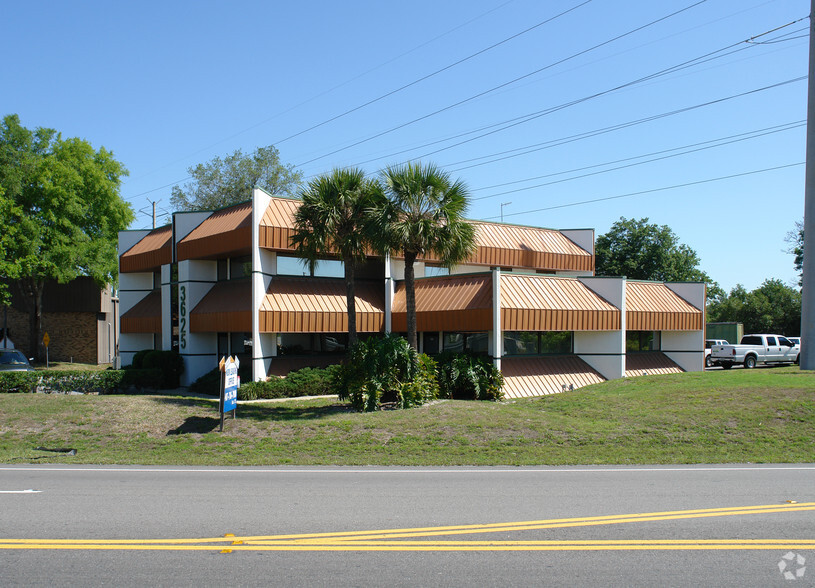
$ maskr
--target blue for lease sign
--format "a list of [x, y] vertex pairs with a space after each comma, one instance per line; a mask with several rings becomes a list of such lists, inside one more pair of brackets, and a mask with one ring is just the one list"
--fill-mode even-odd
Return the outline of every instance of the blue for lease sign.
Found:
[[230, 357], [225, 365], [224, 396], [223, 412], [228, 412], [236, 409], [237, 405], [238, 371], [238, 363]]

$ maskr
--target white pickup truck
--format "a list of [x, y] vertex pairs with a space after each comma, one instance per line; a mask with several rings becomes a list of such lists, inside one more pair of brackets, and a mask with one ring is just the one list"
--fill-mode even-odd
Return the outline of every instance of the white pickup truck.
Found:
[[779, 335], [757, 334], [749, 334], [742, 337], [740, 344], [736, 345], [713, 345], [710, 356], [711, 362], [715, 365], [720, 365], [725, 369], [729, 369], [736, 364], [743, 364], [745, 368], [753, 368], [759, 364], [784, 363], [799, 363], [800, 347], [785, 337]]

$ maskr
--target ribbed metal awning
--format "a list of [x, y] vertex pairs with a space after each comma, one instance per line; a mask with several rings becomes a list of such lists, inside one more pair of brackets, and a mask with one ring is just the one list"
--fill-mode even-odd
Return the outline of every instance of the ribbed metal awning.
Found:
[[[296, 332], [344, 332], [348, 330], [348, 320], [345, 281], [341, 279], [318, 278], [274, 277], [271, 281], [260, 309], [260, 331], [277, 333]], [[355, 287], [355, 302], [357, 326], [357, 332], [381, 332], [384, 328], [384, 284], [380, 282], [357, 281]]]
[[644, 282], [628, 281], [626, 285], [626, 329], [634, 331], [667, 331], [704, 330], [704, 313], [702, 309], [697, 308], [682, 298], [662, 282]]

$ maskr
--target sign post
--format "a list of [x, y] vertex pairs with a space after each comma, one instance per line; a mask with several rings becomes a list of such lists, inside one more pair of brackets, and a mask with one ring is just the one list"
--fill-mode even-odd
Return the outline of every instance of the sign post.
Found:
[[50, 338], [47, 331], [44, 334], [43, 339], [42, 341], [45, 347], [46, 353], [46, 368], [50, 367], [49, 366], [48, 353], [48, 347], [50, 342]]
[[220, 431], [223, 431], [225, 413], [229, 412], [233, 412], [233, 418], [236, 418], [237, 398], [237, 389], [239, 386], [238, 370], [240, 363], [237, 357], [233, 358], [231, 356], [227, 358], [222, 358], [218, 365], [221, 373], [220, 399], [219, 403], [220, 413]]

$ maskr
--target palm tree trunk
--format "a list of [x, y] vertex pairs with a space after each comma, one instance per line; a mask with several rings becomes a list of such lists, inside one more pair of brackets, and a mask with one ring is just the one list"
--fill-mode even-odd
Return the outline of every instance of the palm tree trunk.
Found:
[[405, 285], [406, 301], [407, 323], [407, 336], [408, 342], [413, 349], [418, 351], [417, 326], [415, 288], [415, 282], [414, 265], [417, 255], [411, 252], [405, 252]]
[[357, 329], [355, 299], [355, 270], [353, 258], [347, 258], [342, 261], [344, 261], [344, 271], [346, 290], [346, 299], [348, 319], [348, 343], [349, 349], [357, 343]]

